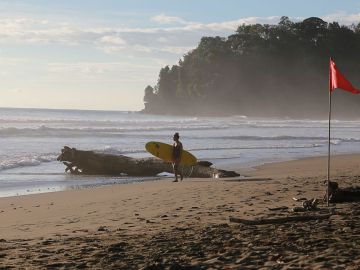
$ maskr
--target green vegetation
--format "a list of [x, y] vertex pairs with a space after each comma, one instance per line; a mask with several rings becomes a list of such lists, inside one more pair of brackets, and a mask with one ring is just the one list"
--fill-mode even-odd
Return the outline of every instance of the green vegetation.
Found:
[[[147, 86], [145, 90], [145, 113], [203, 115], [238, 115], [261, 116], [315, 117], [326, 118], [328, 105], [328, 81], [329, 57], [333, 57], [339, 68], [354, 85], [360, 87], [360, 23], [356, 26], [341, 26], [336, 22], [328, 23], [316, 17], [312, 17], [300, 22], [291, 22], [288, 17], [282, 17], [277, 25], [257, 24], [239, 26], [235, 33], [227, 38], [219, 37], [203, 37], [197, 48], [189, 52], [179, 61], [178, 65], [164, 67], [160, 71], [157, 85], [153, 87]], [[334, 111], [336, 117], [360, 117], [360, 97], [341, 91], [334, 91]]]

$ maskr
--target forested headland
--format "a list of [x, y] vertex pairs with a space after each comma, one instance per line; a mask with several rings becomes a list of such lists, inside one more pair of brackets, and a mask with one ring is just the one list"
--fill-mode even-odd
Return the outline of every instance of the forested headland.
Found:
[[[146, 86], [144, 99], [145, 105], [144, 113], [183, 115], [210, 115], [215, 116], [234, 115], [288, 117], [299, 118], [326, 118], [328, 111], [328, 84], [329, 58], [332, 57], [341, 71], [356, 87], [360, 88], [360, 24], [348, 26], [341, 25], [336, 22], [326, 22], [319, 18], [312, 17], [299, 22], [294, 22], [283, 16], [277, 25], [260, 24], [240, 25], [234, 34], [227, 37], [202, 37], [196, 49], [189, 52], [172, 67], [166, 66], [160, 70], [158, 81], [156, 86]], [[333, 114], [340, 118], [346, 117], [360, 118], [360, 95], [355, 95], [337, 89], [333, 94]]]

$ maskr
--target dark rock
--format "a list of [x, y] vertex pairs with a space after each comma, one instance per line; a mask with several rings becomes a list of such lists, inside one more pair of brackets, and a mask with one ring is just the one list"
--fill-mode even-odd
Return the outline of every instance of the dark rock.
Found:
[[100, 226], [98, 229], [98, 231], [109, 231], [109, 229], [105, 226]]
[[[334, 182], [330, 181], [329, 184], [329, 201], [334, 203], [351, 202], [359, 202], [360, 200], [360, 187], [343, 188], [339, 188], [338, 182]], [[326, 200], [326, 194], [324, 199]]]
[[146, 266], [143, 268], [141, 269], [144, 270], [165, 270], [165, 267], [163, 265], [159, 264], [151, 264], [153, 265]]
[[116, 253], [125, 251], [125, 246], [128, 245], [124, 242], [118, 242], [120, 243], [116, 243], [109, 246], [108, 251], [111, 252], [115, 253], [116, 251]]

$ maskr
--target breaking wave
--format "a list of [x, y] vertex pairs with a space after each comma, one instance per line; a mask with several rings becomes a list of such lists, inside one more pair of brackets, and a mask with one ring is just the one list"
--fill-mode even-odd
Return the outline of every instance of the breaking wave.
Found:
[[[81, 128], [55, 128], [42, 126], [35, 128], [17, 128], [13, 127], [7, 128], [0, 128], [0, 137], [109, 137], [120, 136], [126, 132], [127, 137], [132, 132], [140, 132], [163, 131], [170, 131], [177, 130], [180, 128], [178, 126], [174, 127], [145, 127], [141, 126], [135, 127], [113, 128], [91, 128], [87, 127]], [[206, 130], [210, 128], [206, 127], [186, 127], [180, 127], [184, 130], [188, 129], [195, 130]]]
[[58, 155], [54, 154], [37, 154], [35, 155], [18, 156], [12, 157], [2, 157], [0, 161], [0, 170], [14, 169], [15, 168], [31, 166], [37, 166], [43, 163], [55, 161]]
[[[329, 137], [317, 136], [222, 136], [218, 137], [208, 137], [212, 139], [230, 140], [234, 140], [253, 141], [266, 141], [264, 140], [271, 141], [320, 141], [327, 141]], [[336, 143], [334, 142], [360, 142], [360, 139], [352, 138], [332, 138], [331, 140], [335, 145]]]

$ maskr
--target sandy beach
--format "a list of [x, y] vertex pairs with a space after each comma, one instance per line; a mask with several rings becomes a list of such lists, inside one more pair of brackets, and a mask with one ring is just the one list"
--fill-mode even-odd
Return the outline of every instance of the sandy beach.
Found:
[[[346, 269], [357, 269], [360, 264], [360, 203], [343, 203], [329, 206], [320, 203], [318, 210], [307, 213], [292, 213], [291, 208], [302, 205], [292, 198], [322, 198], [325, 193], [326, 156], [285, 162], [268, 164], [249, 170], [234, 169], [247, 178], [221, 179], [186, 179], [182, 182], [172, 183], [170, 179], [141, 183], [109, 186], [43, 194], [4, 198], [0, 198], [0, 269], [6, 269], [140, 269]], [[332, 158], [331, 178], [339, 183], [341, 187], [360, 186], [360, 155], [339, 155]], [[230, 222], [229, 217], [248, 219], [270, 218], [309, 214], [318, 215], [332, 213], [329, 219], [261, 225], [247, 225]]]

